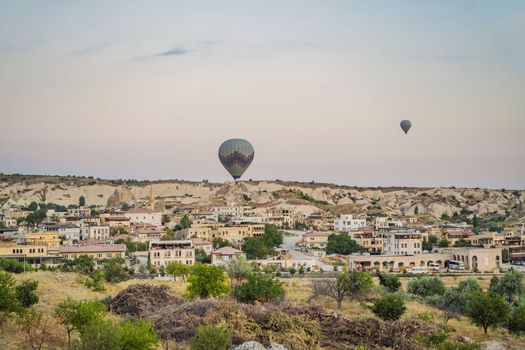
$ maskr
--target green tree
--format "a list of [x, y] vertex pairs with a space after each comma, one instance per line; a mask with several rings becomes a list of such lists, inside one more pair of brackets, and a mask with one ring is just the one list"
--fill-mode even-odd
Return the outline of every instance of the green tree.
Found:
[[443, 248], [448, 247], [450, 243], [447, 239], [443, 238], [438, 242], [438, 247]]
[[103, 269], [99, 269], [94, 272], [88, 276], [88, 278], [84, 281], [84, 285], [94, 291], [104, 291], [105, 289], [104, 283], [105, 279], [105, 275]]
[[252, 265], [247, 262], [246, 258], [242, 257], [231, 258], [226, 265], [226, 271], [230, 277], [232, 288], [235, 281], [237, 285], [248, 276], [252, 273], [253, 269]]
[[401, 283], [399, 277], [394, 275], [388, 274], [384, 274], [378, 271], [378, 276], [380, 284], [381, 285], [385, 287], [388, 292], [395, 292], [401, 287]]
[[515, 307], [514, 307], [510, 313], [507, 323], [507, 328], [509, 332], [516, 335], [525, 333], [525, 305], [520, 305]]
[[509, 250], [507, 248], [503, 248], [502, 251], [502, 262], [504, 263], [508, 263], [509, 261]]
[[373, 284], [372, 276], [366, 272], [353, 270], [347, 274], [347, 283], [348, 295], [352, 301], [353, 300], [360, 297], [368, 292], [372, 288]]
[[25, 280], [16, 286], [16, 296], [19, 302], [22, 307], [27, 308], [33, 305], [38, 303], [39, 298], [35, 293], [38, 286], [38, 281], [29, 280]]
[[165, 269], [166, 273], [176, 278], [177, 277], [182, 277], [183, 282], [184, 281], [186, 280], [186, 276], [190, 273], [191, 269], [188, 265], [178, 262], [171, 262]]
[[135, 320], [126, 320], [120, 324], [118, 333], [120, 340], [120, 349], [125, 350], [156, 350], [159, 342], [159, 339], [151, 322], [140, 319]]
[[204, 264], [210, 264], [211, 262], [211, 254], [206, 254], [206, 253], [202, 248], [201, 250], [200, 248], [195, 250], [195, 260]]
[[0, 272], [0, 326], [2, 326], [5, 321], [9, 316], [10, 313], [18, 311], [20, 306], [17, 298], [15, 286], [15, 281], [13, 277], [9, 273], [5, 272]]
[[217, 297], [228, 293], [230, 288], [227, 282], [227, 278], [222, 268], [216, 266], [203, 264], [196, 262], [188, 277], [188, 282], [187, 293], [190, 298], [201, 297], [199, 298]]
[[121, 346], [121, 338], [119, 332], [120, 331], [119, 327], [110, 321], [105, 319], [101, 319], [96, 322], [91, 322], [86, 324], [82, 327], [79, 340], [75, 345], [75, 349], [82, 350], [91, 350], [95, 349], [104, 350], [124, 350]]
[[84, 196], [80, 196], [79, 199], [79, 207], [82, 207], [86, 205], [86, 200]]
[[47, 209], [37, 209], [30, 214], [26, 216], [24, 220], [29, 224], [34, 225], [38, 225], [42, 223], [47, 216], [46, 215]]
[[171, 223], [171, 216], [167, 214], [163, 214], [162, 217], [161, 221], [163, 225], [165, 225], [169, 223], [170, 221]]
[[267, 224], [265, 226], [265, 231], [263, 235], [262, 236], [263, 241], [265, 242], [268, 247], [272, 248], [277, 247], [283, 244], [283, 233], [277, 229], [275, 225]]
[[33, 212], [37, 210], [38, 209], [38, 205], [35, 201], [31, 202], [27, 208], [28, 210]]
[[472, 243], [471, 242], [464, 239], [460, 239], [456, 241], [453, 246], [456, 247], [471, 247], [472, 245]]
[[426, 298], [425, 300], [434, 306], [443, 311], [444, 321], [445, 325], [451, 318], [458, 318], [463, 314], [465, 314], [465, 306], [467, 303], [470, 294], [481, 292], [482, 290], [477, 281], [472, 278], [470, 278], [459, 283], [458, 287], [447, 289], [443, 295], [436, 294]]
[[519, 297], [524, 294], [525, 288], [523, 282], [523, 278], [524, 274], [512, 268], [501, 278], [494, 277], [491, 281], [489, 291], [492, 293], [497, 294], [505, 298], [508, 303], [513, 304], [517, 304]]
[[227, 246], [231, 246], [231, 243], [227, 240], [220, 237], [215, 237], [212, 242], [213, 246], [214, 249], [218, 249]]
[[327, 297], [334, 300], [337, 304], [337, 308], [340, 309], [342, 305], [343, 300], [349, 295], [349, 279], [347, 274], [343, 273], [339, 273], [336, 278], [324, 279], [316, 279], [312, 280], [312, 286], [311, 284], [312, 293], [310, 297], [310, 301], [322, 296]]
[[61, 270], [65, 272], [75, 272], [86, 275], [92, 274], [95, 270], [95, 262], [93, 257], [86, 255], [81, 255], [77, 258], [70, 260], [72, 259], [65, 260], [61, 266]]
[[509, 316], [510, 308], [507, 302], [502, 296], [485, 292], [476, 292], [470, 294], [465, 308], [466, 314], [471, 320], [473, 324], [483, 328], [485, 334], [487, 334], [488, 328], [496, 326], [504, 322], [507, 318]]
[[395, 294], [387, 294], [380, 298], [375, 301], [372, 310], [374, 314], [384, 320], [390, 320], [392, 321], [397, 320], [406, 312], [406, 307], [403, 299], [399, 296]]
[[243, 244], [242, 249], [248, 259], [261, 259], [265, 258], [269, 255], [272, 255], [275, 251], [267, 245], [260, 237], [249, 237], [244, 239], [244, 243]]
[[9, 272], [15, 273], [19, 273], [33, 271], [32, 267], [29, 263], [25, 262], [21, 262], [17, 260], [13, 259], [4, 259], [0, 258], [0, 270], [3, 270]]
[[179, 223], [182, 229], [190, 228], [192, 223], [187, 214], [185, 214], [180, 221], [180, 223]]
[[345, 234], [333, 234], [328, 237], [328, 241], [326, 247], [326, 254], [341, 254], [348, 255], [353, 253], [362, 251], [363, 247], [358, 244], [347, 235]]
[[433, 235], [429, 235], [428, 238], [423, 238], [422, 245], [422, 249], [430, 252], [431, 251], [432, 251], [434, 247], [436, 247], [438, 242], [438, 238], [437, 237]]
[[414, 215], [418, 215], [419, 213], [419, 209], [417, 205], [414, 209]]
[[267, 302], [277, 300], [283, 297], [285, 292], [282, 283], [274, 277], [257, 274], [251, 274], [247, 276], [247, 281], [234, 289], [234, 295], [239, 302], [253, 304], [257, 301], [260, 302]]
[[435, 295], [443, 295], [446, 289], [440, 277], [434, 276], [424, 276], [409, 280], [407, 291], [412, 294], [418, 295], [424, 297]]
[[102, 321], [106, 312], [104, 304], [94, 301], [77, 301], [70, 298], [67, 298], [60, 303], [54, 310], [54, 315], [65, 328], [68, 336], [68, 345], [71, 340], [71, 334], [75, 331], [80, 332], [83, 327], [92, 323], [97, 323]]
[[191, 345], [191, 350], [227, 350], [231, 343], [232, 338], [230, 330], [224, 325], [199, 325], [196, 332]]
[[104, 276], [106, 281], [113, 284], [125, 281], [131, 278], [129, 270], [124, 265], [125, 261], [121, 258], [117, 258], [113, 259], [108, 259], [103, 262]]

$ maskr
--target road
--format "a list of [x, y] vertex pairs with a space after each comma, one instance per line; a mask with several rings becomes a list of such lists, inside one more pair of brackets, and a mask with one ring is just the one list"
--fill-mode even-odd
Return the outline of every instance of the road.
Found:
[[296, 259], [301, 259], [314, 260], [316, 265], [320, 266], [324, 271], [333, 271], [333, 266], [328, 264], [323, 263], [319, 258], [312, 256], [298, 250], [297, 251], [296, 243], [300, 241], [305, 231], [285, 230], [285, 231], [289, 235], [285, 235], [283, 239], [283, 244], [280, 248], [285, 249]]

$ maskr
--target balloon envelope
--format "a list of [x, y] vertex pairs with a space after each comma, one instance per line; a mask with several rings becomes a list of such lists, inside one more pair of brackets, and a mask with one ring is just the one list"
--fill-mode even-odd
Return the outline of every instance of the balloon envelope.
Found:
[[402, 121], [401, 121], [400, 125], [402, 129], [405, 133], [406, 135], [407, 133], [411, 127], [411, 122], [408, 120], [404, 120]]
[[235, 180], [241, 177], [250, 165], [254, 157], [254, 150], [252, 145], [247, 141], [243, 139], [230, 139], [223, 142], [219, 148], [218, 152], [219, 158], [222, 164]]

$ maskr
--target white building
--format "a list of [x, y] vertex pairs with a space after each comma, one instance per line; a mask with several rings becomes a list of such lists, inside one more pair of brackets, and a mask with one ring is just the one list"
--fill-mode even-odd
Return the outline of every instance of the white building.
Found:
[[83, 207], [75, 208], [69, 208], [67, 211], [68, 216], [70, 216], [80, 218], [86, 218], [90, 216], [91, 216], [91, 210], [90, 208], [86, 206], [81, 206]]
[[188, 265], [194, 265], [195, 261], [195, 250], [191, 241], [187, 240], [172, 240], [170, 241], [150, 241], [149, 246], [149, 258], [152, 265], [159, 267], [168, 265], [172, 262], [177, 262]]
[[148, 224], [156, 226], [162, 226], [162, 212], [147, 208], [134, 208], [124, 213], [124, 215], [129, 219], [131, 224]]
[[359, 230], [361, 228], [366, 227], [366, 218], [354, 219], [352, 214], [341, 214], [339, 219], [334, 219], [334, 230], [340, 232], [347, 232]]
[[383, 240], [383, 246], [384, 244], [383, 253], [386, 255], [416, 255], [422, 253], [422, 235], [420, 232], [413, 230], [409, 229], [407, 230], [393, 230], [386, 234]]
[[249, 214], [252, 210], [253, 209], [249, 206], [238, 206], [232, 205], [234, 206], [230, 206], [214, 207], [212, 208], [213, 212], [214, 212], [221, 216], [227, 216], [244, 217], [244, 216]]
[[62, 223], [64, 224], [49, 225], [45, 226], [44, 229], [46, 231], [57, 231], [59, 235], [59, 237], [65, 237], [66, 240], [71, 241], [77, 241], [81, 240], [80, 227], [75, 225], [71, 223]]
[[404, 226], [404, 222], [403, 221], [398, 219], [394, 219], [390, 217], [376, 217], [375, 222], [375, 226], [376, 230], [381, 230], [390, 229], [398, 227], [402, 227]]

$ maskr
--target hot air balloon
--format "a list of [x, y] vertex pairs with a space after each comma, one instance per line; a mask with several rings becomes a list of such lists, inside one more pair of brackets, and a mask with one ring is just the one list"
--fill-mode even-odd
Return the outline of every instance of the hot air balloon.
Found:
[[402, 121], [401, 121], [400, 125], [403, 131], [404, 131], [406, 135], [411, 127], [411, 122], [408, 120], [404, 120]]
[[230, 139], [223, 142], [219, 148], [218, 152], [219, 158], [222, 164], [235, 180], [240, 178], [250, 165], [254, 157], [254, 150], [252, 145], [247, 141], [243, 139]]

